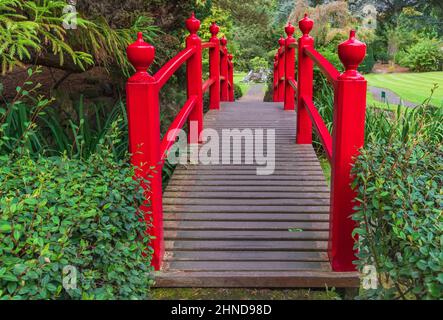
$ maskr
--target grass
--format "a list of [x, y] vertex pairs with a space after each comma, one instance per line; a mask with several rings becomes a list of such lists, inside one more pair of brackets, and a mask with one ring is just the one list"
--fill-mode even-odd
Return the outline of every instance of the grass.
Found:
[[241, 80], [248, 74], [245, 72], [237, 72], [239, 73], [234, 73], [234, 83], [240, 86], [242, 90], [243, 95], [246, 95], [247, 91], [248, 92], [250, 85], [247, 83], [242, 83]]
[[294, 289], [240, 289], [235, 288], [231, 289], [213, 288], [170, 288], [166, 289], [160, 288], [150, 290], [150, 298], [154, 300], [337, 300], [341, 299], [339, 294], [334, 289], [324, 290]]
[[[371, 74], [365, 75], [369, 86], [371, 86], [388, 89], [394, 92], [404, 100], [419, 104], [423, 103], [430, 95], [431, 91], [435, 84], [439, 86], [435, 91], [431, 101], [431, 104], [438, 106], [443, 106], [443, 72], [427, 72], [425, 73], [402, 73], [380, 74]], [[372, 105], [372, 103], [386, 105], [377, 101], [369, 93], [368, 98], [368, 104]]]

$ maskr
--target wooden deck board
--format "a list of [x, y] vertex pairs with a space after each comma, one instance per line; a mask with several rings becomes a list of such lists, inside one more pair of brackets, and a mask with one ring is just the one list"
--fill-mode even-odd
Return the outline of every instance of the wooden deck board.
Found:
[[[239, 153], [230, 148], [230, 164], [185, 164], [177, 167], [164, 193], [163, 203], [166, 253], [163, 268], [156, 276], [156, 287], [305, 287], [357, 287], [359, 282], [357, 273], [337, 273], [331, 271], [327, 256], [329, 229], [329, 189], [317, 157], [311, 145], [295, 145], [295, 113], [282, 110], [281, 104], [265, 103], [223, 103], [221, 111], [209, 111], [205, 116], [205, 128], [213, 128], [221, 134], [223, 129], [275, 129], [275, 172], [271, 175], [257, 175], [256, 169], [265, 165], [253, 163], [244, 164], [245, 156], [252, 153], [252, 148], [243, 146]], [[232, 134], [237, 140], [243, 135], [238, 131]], [[266, 141], [264, 147], [265, 153], [267, 149]]]

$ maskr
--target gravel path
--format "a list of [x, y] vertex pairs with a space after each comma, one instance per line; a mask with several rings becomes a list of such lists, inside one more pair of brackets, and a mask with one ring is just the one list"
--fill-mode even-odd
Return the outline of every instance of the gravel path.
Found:
[[246, 94], [245, 94], [238, 100], [241, 101], [251, 102], [254, 101], [258, 101], [262, 102], [264, 98], [265, 94], [265, 85], [263, 84], [252, 84]]
[[[386, 94], [386, 98], [387, 102], [391, 105], [396, 105], [400, 104], [400, 97], [394, 92], [388, 89], [375, 87], [370, 86], [369, 89], [375, 100], [382, 102], [386, 102], [382, 100], [381, 95], [383, 90]], [[413, 108], [417, 106], [417, 104], [408, 101], [402, 100], [403, 107], [404, 106]]]

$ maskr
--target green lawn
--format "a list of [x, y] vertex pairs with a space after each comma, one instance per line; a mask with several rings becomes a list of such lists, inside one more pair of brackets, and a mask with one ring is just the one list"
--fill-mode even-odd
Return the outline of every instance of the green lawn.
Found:
[[[389, 89], [399, 95], [404, 100], [419, 104], [420, 104], [431, 95], [431, 90], [436, 83], [439, 87], [435, 91], [431, 103], [438, 106], [443, 106], [443, 72], [428, 72], [426, 73], [403, 73], [381, 74], [369, 74], [364, 76], [368, 81], [368, 85], [376, 87]], [[379, 105], [380, 103], [374, 100], [371, 94], [368, 94], [368, 105], [372, 105], [374, 104]]]

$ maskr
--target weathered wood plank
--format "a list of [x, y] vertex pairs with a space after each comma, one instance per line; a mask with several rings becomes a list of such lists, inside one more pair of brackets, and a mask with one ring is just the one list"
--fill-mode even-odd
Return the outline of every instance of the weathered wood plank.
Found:
[[360, 286], [359, 274], [354, 272], [348, 272], [312, 271], [295, 271], [277, 272], [273, 271], [265, 272], [249, 272], [245, 271], [241, 272], [191, 272], [173, 271], [165, 273], [159, 272], [156, 276], [156, 287], [213, 287], [236, 288], [292, 288], [294, 287], [305, 288], [358, 287]]
[[215, 198], [211, 199], [201, 198], [163, 198], [163, 205], [207, 205], [218, 206], [229, 205], [227, 206], [244, 205], [251, 206], [252, 209], [258, 206], [273, 206], [277, 207], [286, 206], [329, 206], [329, 201], [328, 197], [312, 199], [306, 198], [295, 198], [289, 199], [285, 198], [281, 199], [245, 199]]
[[243, 271], [283, 271], [306, 270], [327, 270], [322, 262], [305, 262], [283, 261], [263, 261], [259, 263], [248, 261], [230, 261], [226, 262], [222, 261], [174, 261], [169, 264], [169, 270], [174, 271], [174, 270], [189, 271], [224, 271], [229, 270], [230, 272]]
[[324, 241], [328, 240], [329, 232], [321, 231], [306, 231], [294, 232], [279, 230], [275, 231], [237, 230], [211, 230], [207, 231], [197, 230], [166, 230], [164, 235], [166, 240], [172, 240], [176, 241], [185, 240], [243, 240], [247, 241], [252, 240], [266, 240], [270, 241], [289, 240], [303, 240]]
[[165, 257], [165, 261], [239, 261], [237, 260], [246, 261], [254, 261], [258, 262], [263, 261], [296, 261], [327, 262], [328, 258], [326, 252], [306, 252], [302, 251], [298, 252], [272, 251], [263, 251], [265, 252], [257, 251], [172, 251]]
[[202, 241], [194, 240], [183, 240], [179, 241], [165, 241], [165, 249], [168, 250], [215, 250], [214, 251], [230, 249], [240, 251], [249, 250], [272, 251], [326, 251], [327, 247], [327, 241], [305, 241], [289, 240], [283, 241], [253, 240], [249, 241], [223, 240], [218, 241], [212, 240], [206, 240]]
[[298, 206], [268, 206], [262, 205], [262, 206], [236, 205], [164, 205], [164, 213], [185, 212], [189, 213], [193, 212], [210, 213], [257, 213], [325, 213], [329, 214], [329, 206], [308, 206], [304, 205]]
[[165, 221], [232, 221], [237, 223], [242, 222], [249, 221], [272, 222], [276, 221], [285, 222], [325, 222], [329, 221], [329, 214], [326, 212], [317, 214], [289, 213], [245, 213], [241, 212], [219, 213], [204, 213], [206, 212], [197, 213], [175, 212], [177, 213], [165, 212], [164, 217]]
[[165, 221], [164, 226], [166, 230], [176, 229], [185, 230], [270, 230], [282, 230], [286, 231], [289, 229], [301, 229], [305, 231], [329, 231], [329, 223], [321, 222], [297, 222], [257, 221], [244, 221], [240, 223], [237, 221], [185, 221]]
[[[205, 189], [200, 189], [202, 190], [196, 192], [194, 188], [189, 188], [188, 192], [178, 192], [168, 191], [164, 193], [164, 199], [170, 198], [173, 199], [187, 198], [208, 199], [267, 199], [271, 200], [286, 199], [329, 199], [329, 192], [325, 191], [309, 192], [292, 192], [288, 191], [282, 192], [257, 192], [227, 191], [209, 192]], [[167, 188], [170, 190], [171, 188]]]

